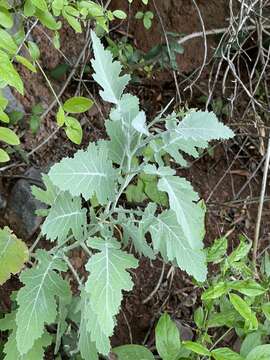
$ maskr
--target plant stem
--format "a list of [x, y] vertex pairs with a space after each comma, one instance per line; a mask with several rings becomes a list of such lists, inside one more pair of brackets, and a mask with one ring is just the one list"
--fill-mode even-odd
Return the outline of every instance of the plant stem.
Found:
[[259, 242], [259, 238], [261, 222], [263, 206], [267, 182], [270, 158], [270, 135], [269, 133], [267, 150], [265, 162], [264, 169], [262, 184], [260, 198], [260, 202], [259, 202], [257, 219], [255, 231], [255, 235], [253, 245], [253, 249], [252, 260], [255, 271], [256, 269], [256, 262], [258, 246]]

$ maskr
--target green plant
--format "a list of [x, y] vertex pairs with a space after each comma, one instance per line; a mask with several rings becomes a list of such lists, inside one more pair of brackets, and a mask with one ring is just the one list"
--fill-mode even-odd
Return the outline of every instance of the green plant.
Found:
[[[224, 237], [217, 240], [211, 247], [206, 249], [207, 261], [218, 266], [215, 275], [210, 275], [201, 297], [203, 304], [194, 311], [195, 340], [191, 341], [182, 341], [180, 332], [176, 324], [166, 313], [161, 316], [155, 328], [155, 335], [156, 349], [162, 360], [201, 360], [205, 359], [224, 360], [266, 360], [270, 358], [270, 347], [269, 343], [270, 331], [270, 305], [269, 301], [270, 271], [270, 255], [266, 252], [261, 265], [260, 280], [254, 281], [251, 262], [248, 257], [251, 245], [245, 238], [241, 236], [239, 246], [227, 256], [228, 240]], [[138, 351], [146, 351], [145, 359], [154, 359], [153, 354], [143, 346], [133, 348], [134, 344], [111, 350], [120, 356], [120, 360], [129, 360], [128, 354], [134, 360], [139, 360]], [[239, 339], [241, 344], [239, 353], [235, 351], [229, 346], [222, 346], [223, 341], [229, 333], [234, 333]], [[122, 348], [124, 353], [120, 353]]]
[[[93, 1], [75, 0], [55, 0], [51, 1], [41, 0], [28, 0], [12, 5], [7, 1], [3, 0], [0, 5], [0, 89], [8, 85], [12, 87], [22, 95], [24, 95], [24, 84], [19, 72], [15, 64], [20, 64], [32, 72], [40, 71], [43, 75], [59, 106], [58, 118], [57, 122], [59, 126], [65, 125], [65, 131], [70, 140], [77, 144], [81, 143], [82, 131], [79, 121], [67, 113], [63, 113], [62, 105], [40, 63], [40, 52], [38, 46], [35, 42], [28, 40], [29, 33], [25, 34], [24, 27], [27, 21], [31, 23], [32, 28], [39, 22], [44, 27], [54, 32], [53, 43], [56, 48], [60, 48], [60, 40], [59, 31], [62, 26], [62, 20], [66, 21], [77, 33], [82, 33], [82, 26], [90, 21], [94, 21], [97, 29], [101, 33], [109, 31], [109, 22], [118, 19], [126, 19], [126, 14], [121, 10], [117, 10], [111, 11], [104, 7]], [[6, 127], [11, 121], [6, 111], [5, 112], [8, 102], [2, 94], [0, 97], [0, 122], [3, 122], [5, 126], [0, 126], [0, 141], [12, 145], [19, 145], [20, 140], [13, 130]], [[33, 113], [30, 118], [30, 127], [33, 133], [37, 132], [39, 126], [41, 113]], [[85, 107], [85, 99], [80, 111], [78, 99], [76, 99], [76, 111], [69, 111], [72, 113], [79, 113], [87, 110], [92, 106], [92, 102], [87, 99], [89, 107]], [[10, 157], [6, 150], [0, 148], [0, 163], [9, 161]], [[14, 35], [11, 30], [13, 26], [15, 15], [20, 23], [20, 28]], [[21, 57], [20, 52], [22, 48], [28, 54]]]
[[135, 19], [142, 20], [144, 26], [148, 31], [151, 28], [154, 15], [152, 11], [148, 11], [144, 12], [142, 11], [138, 11], [135, 16]]
[[[109, 339], [113, 334], [124, 291], [130, 291], [134, 285], [128, 270], [138, 267], [138, 259], [122, 249], [131, 241], [137, 254], [142, 254], [153, 260], [159, 252], [165, 262], [169, 262], [187, 272], [199, 282], [205, 281], [207, 272], [206, 259], [203, 248], [205, 206], [188, 181], [176, 175], [173, 164], [187, 165], [182, 153], [195, 157], [199, 155], [197, 148], [206, 148], [211, 139], [230, 139], [234, 133], [218, 121], [214, 113], [190, 111], [182, 120], [174, 113], [164, 118], [163, 113], [148, 123], [144, 112], [139, 107], [139, 100], [136, 96], [123, 92], [130, 79], [129, 75], [121, 75], [121, 64], [113, 61], [112, 54], [104, 49], [96, 34], [91, 33], [95, 59], [91, 61], [94, 73], [93, 77], [102, 89], [100, 93], [103, 100], [113, 104], [109, 118], [105, 123], [109, 139], [90, 143], [87, 150], [80, 150], [71, 158], [65, 158], [59, 163], [54, 165], [43, 178], [46, 190], [33, 186], [33, 193], [36, 198], [48, 205], [48, 210], [39, 211], [39, 215], [46, 216], [40, 233], [55, 244], [49, 251], [31, 248], [32, 266], [21, 273], [20, 279], [23, 284], [16, 297], [17, 308], [0, 322], [1, 329], [9, 330], [10, 334], [4, 351], [9, 359], [11, 351], [27, 358], [35, 352], [35, 360], [42, 358], [40, 354], [49, 343], [54, 342], [56, 355], [62, 340], [66, 353], [70, 356], [80, 353], [82, 358], [94, 360], [98, 358], [98, 352], [106, 356], [111, 348]], [[72, 250], [79, 247], [83, 249], [89, 258], [85, 267], [90, 274], [84, 282], [69, 260]], [[130, 185], [139, 181], [144, 182], [144, 203], [128, 207], [123, 204]], [[81, 105], [88, 99], [73, 99], [68, 100], [58, 114], [58, 121], [65, 121], [64, 111], [75, 111], [77, 102]], [[72, 297], [69, 284], [62, 276], [69, 269], [77, 281], [80, 293], [79, 297]], [[56, 333], [53, 338], [46, 326], [56, 324]], [[166, 156], [172, 166], [165, 165]], [[151, 237], [151, 243], [145, 238], [148, 233]], [[152, 184], [147, 191], [147, 181]]]

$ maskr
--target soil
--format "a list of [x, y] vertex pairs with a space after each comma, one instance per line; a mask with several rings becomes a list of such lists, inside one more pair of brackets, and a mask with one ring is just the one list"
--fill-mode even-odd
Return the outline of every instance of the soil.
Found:
[[[245, 135], [249, 133], [256, 134], [256, 129], [247, 127], [243, 130], [234, 125], [235, 119], [223, 115], [223, 120], [236, 129], [236, 138], [228, 143], [216, 144], [212, 154], [204, 153], [199, 160], [191, 160], [187, 169], [177, 169], [178, 174], [187, 177], [203, 199], [207, 200], [208, 212], [207, 211], [205, 246], [211, 245], [216, 238], [229, 233], [230, 246], [232, 250], [237, 244], [239, 234], [243, 233], [253, 239], [262, 177], [261, 168], [237, 198], [237, 194], [251, 176], [261, 160], [261, 155], [258, 150], [258, 138]], [[154, 325], [160, 314], [166, 311], [183, 326], [192, 330], [193, 324], [192, 313], [198, 304], [200, 291], [186, 274], [179, 270], [166, 265], [162, 281], [158, 291], [147, 303], [143, 303], [158, 283], [162, 268], [162, 262], [158, 260], [152, 262], [142, 257], [139, 268], [132, 273], [135, 285], [133, 291], [125, 295], [115, 334], [112, 340], [114, 346], [129, 343], [146, 343], [150, 348], [153, 344]], [[44, 169], [62, 158], [75, 152], [79, 148], [70, 143], [61, 129], [53, 138], [30, 158], [28, 163], [5, 172], [0, 185], [5, 191], [7, 196], [16, 176], [22, 175], [32, 165]], [[170, 31], [188, 34], [202, 29], [196, 9], [191, 0], [156, 0], [156, 6], [160, 13], [166, 31]], [[175, 84], [169, 71], [160, 83], [149, 80], [138, 86], [131, 86], [130, 90], [140, 97], [143, 107], [149, 115], [154, 115], [166, 105], [175, 94]], [[138, 48], [145, 51], [165, 40], [157, 15], [150, 31], [145, 30], [139, 21], [134, 20], [134, 14], [143, 8], [139, 0], [130, 7], [131, 19], [128, 30]], [[32, 75], [26, 70], [20, 69], [26, 85], [25, 97], [19, 98], [28, 113], [33, 105], [39, 102], [46, 108], [53, 100], [52, 95], [41, 75]], [[225, 26], [229, 10], [227, 1], [215, 0], [211, 1], [197, 0], [207, 30]], [[21, 132], [23, 151], [29, 152], [48, 137], [56, 128], [54, 110], [43, 121], [37, 135], [31, 134], [26, 122], [17, 129]], [[184, 55], [177, 58], [181, 72], [189, 73], [197, 68], [202, 62], [204, 51], [202, 39], [194, 39], [187, 44]], [[104, 137], [104, 124], [100, 112], [96, 109], [81, 117], [84, 128], [83, 148], [90, 142]], [[41, 47], [42, 65], [47, 72], [64, 62], [58, 52], [52, 49], [46, 36], [36, 28], [33, 35]], [[83, 39], [65, 26], [61, 33], [63, 53], [74, 63], [83, 46]], [[0, 300], [1, 310], [7, 311], [10, 307], [10, 293], [20, 287], [18, 278], [14, 276], [4, 286], [0, 287]], [[263, 226], [259, 251], [265, 247], [269, 238], [270, 224], [268, 217], [270, 209], [269, 203], [265, 203], [262, 222]], [[74, 251], [71, 262], [83, 277], [86, 259], [82, 252]], [[202, 94], [195, 90], [188, 105], [200, 107], [199, 98]], [[113, 0], [110, 7], [124, 9], [127, 5], [127, 0]], [[71, 83], [64, 96], [73, 95], [77, 84]], [[212, 47], [216, 46], [216, 39], [212, 36], [208, 44], [210, 57]], [[55, 89], [60, 90], [63, 80], [51, 81]], [[201, 80], [203, 86], [207, 87], [208, 68]], [[245, 107], [246, 99], [242, 98], [239, 104], [239, 113]], [[108, 113], [108, 107], [99, 102], [103, 114]], [[96, 99], [97, 90], [94, 86], [91, 90]], [[21, 162], [22, 158], [17, 154], [17, 161]], [[0, 225], [4, 226], [3, 218], [0, 218]], [[150, 8], [156, 13], [151, 1]], [[29, 245], [35, 240], [31, 238]], [[121, 29], [126, 31], [126, 26]]]

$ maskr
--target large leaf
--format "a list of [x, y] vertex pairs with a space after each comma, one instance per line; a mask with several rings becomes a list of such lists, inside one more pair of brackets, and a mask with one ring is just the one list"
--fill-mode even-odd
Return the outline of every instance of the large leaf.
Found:
[[113, 348], [112, 352], [117, 355], [118, 360], [153, 360], [155, 359], [153, 355], [150, 350], [149, 351], [146, 347], [139, 345], [124, 345]]
[[99, 147], [91, 143], [86, 151], [80, 150], [75, 154], [73, 158], [65, 158], [59, 163], [53, 166], [49, 172], [49, 176], [53, 183], [61, 190], [67, 190], [74, 196], [78, 196], [82, 194], [85, 199], [89, 200], [95, 193], [100, 204], [105, 204], [108, 200], [113, 198], [114, 194], [114, 184], [116, 176], [116, 171], [113, 169], [112, 164], [108, 159], [108, 154], [105, 147]]
[[36, 257], [38, 261], [38, 265], [23, 272], [20, 277], [21, 282], [25, 285], [19, 291], [17, 297], [18, 309], [16, 317], [17, 330], [16, 335], [17, 346], [21, 355], [26, 354], [33, 346], [36, 340], [40, 338], [44, 332], [44, 328], [45, 324], [50, 324], [55, 321], [57, 313], [56, 297], [67, 298], [71, 295], [68, 283], [57, 273], [67, 270], [65, 263], [56, 255], [52, 256], [48, 254], [45, 250], [37, 250]]
[[256, 347], [250, 352], [246, 358], [246, 360], [269, 360], [270, 356], [270, 344], [264, 344], [266, 345], [261, 345]]
[[155, 329], [156, 346], [159, 354], [163, 360], [177, 360], [179, 356], [180, 348], [181, 350], [180, 336], [179, 331], [175, 323], [171, 320], [169, 315], [166, 313], [161, 316]]
[[180, 151], [197, 158], [199, 155], [197, 148], [206, 149], [208, 146], [209, 141], [217, 139], [228, 139], [234, 136], [234, 133], [226, 126], [219, 122], [215, 114], [213, 113], [198, 111], [199, 112], [192, 111], [179, 123], [177, 123], [176, 115], [173, 114], [166, 119], [166, 125], [167, 131], [162, 136], [162, 143], [156, 141], [152, 142], [152, 146], [155, 152], [158, 153], [164, 151], [170, 154], [180, 165], [185, 166], [186, 162], [183, 157]]
[[176, 213], [172, 210], [168, 210], [160, 214], [150, 226], [150, 229], [152, 240], [155, 250], [160, 252], [165, 261], [171, 261], [177, 264], [182, 269], [199, 281], [204, 281], [206, 277], [207, 269], [206, 267], [205, 256], [202, 250], [203, 245], [201, 239], [199, 238], [194, 241], [190, 241], [184, 234], [182, 226], [178, 223]]
[[[107, 336], [111, 336], [113, 334], [113, 330], [115, 323], [114, 317], [119, 311], [120, 305], [123, 297], [122, 292], [124, 290], [128, 291], [132, 289], [133, 283], [130, 275], [126, 270], [130, 268], [136, 268], [138, 264], [137, 260], [131, 255], [120, 250], [120, 243], [112, 239], [104, 240], [100, 238], [89, 239], [88, 245], [93, 248], [99, 250], [100, 252], [92, 256], [85, 267], [90, 273], [90, 274], [86, 283], [86, 292], [90, 294], [90, 303], [93, 311], [96, 315], [97, 321], [102, 328], [102, 332]], [[98, 350], [100, 351], [99, 347], [97, 346]]]
[[49, 214], [46, 219], [42, 226], [42, 233], [49, 239], [53, 241], [57, 238], [60, 245], [66, 238], [70, 230], [71, 230], [76, 240], [81, 240], [83, 236], [83, 231], [86, 224], [86, 209], [82, 208], [81, 199], [80, 197], [73, 197], [67, 192], [63, 192], [58, 196], [57, 200], [50, 209]]
[[95, 59], [91, 61], [93, 67], [95, 72], [93, 76], [94, 80], [104, 89], [100, 93], [101, 97], [106, 101], [117, 104], [122, 94], [124, 89], [130, 80], [130, 76], [126, 75], [120, 76], [121, 68], [121, 64], [117, 61], [113, 61], [113, 58], [111, 52], [107, 50], [105, 50], [101, 42], [92, 30], [91, 34], [94, 53]]
[[199, 199], [198, 193], [195, 193], [190, 183], [183, 178], [181, 178], [174, 176], [164, 176], [159, 181], [158, 186], [159, 190], [167, 192], [169, 199], [170, 207], [175, 213], [179, 227], [181, 241], [183, 245], [184, 249], [191, 249], [197, 251], [200, 258], [201, 259], [200, 268], [204, 267], [204, 270], [197, 280], [205, 280], [206, 270], [204, 256], [198, 252], [203, 246], [202, 240], [204, 235], [204, 217], [205, 211], [200, 203], [196, 203]]
[[6, 355], [3, 360], [43, 360], [46, 347], [50, 345], [52, 341], [52, 337], [49, 333], [45, 331], [43, 335], [38, 339], [35, 342], [33, 346], [25, 355], [21, 355], [17, 349], [16, 336], [16, 331], [15, 312], [11, 312], [13, 313], [7, 314], [4, 319], [0, 319], [0, 330], [4, 331], [9, 330], [10, 332], [7, 342], [6, 342], [3, 350]]
[[28, 250], [26, 244], [15, 236], [9, 228], [5, 227], [4, 229], [0, 229], [0, 285], [2, 285], [10, 278], [11, 274], [15, 274], [19, 272], [22, 268], [29, 257]]

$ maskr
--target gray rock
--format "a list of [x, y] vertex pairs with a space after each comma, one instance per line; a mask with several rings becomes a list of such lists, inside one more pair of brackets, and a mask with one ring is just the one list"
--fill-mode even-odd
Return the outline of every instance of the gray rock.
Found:
[[16, 182], [12, 189], [9, 197], [5, 215], [10, 227], [15, 233], [18, 236], [25, 240], [26, 240], [32, 237], [40, 225], [43, 218], [36, 216], [35, 211], [38, 209], [43, 209], [47, 207], [39, 201], [34, 198], [31, 191], [31, 187], [33, 184], [37, 185], [41, 184], [41, 171], [35, 168], [30, 168], [25, 174], [24, 176], [30, 179], [21, 179]]
[[19, 100], [14, 96], [9, 86], [7, 86], [3, 89], [2, 90], [2, 95], [8, 100], [8, 104], [6, 108], [6, 112], [9, 113], [13, 112], [14, 111], [18, 111], [24, 114], [25, 116], [25, 110], [23, 106]]
[[194, 335], [191, 327], [186, 326], [181, 323], [181, 321], [177, 320], [175, 320], [176, 325], [180, 332], [180, 337], [182, 341], [189, 341], [193, 340], [193, 337]]

